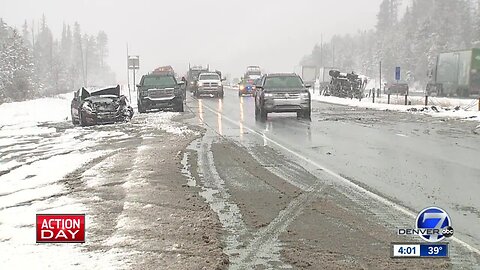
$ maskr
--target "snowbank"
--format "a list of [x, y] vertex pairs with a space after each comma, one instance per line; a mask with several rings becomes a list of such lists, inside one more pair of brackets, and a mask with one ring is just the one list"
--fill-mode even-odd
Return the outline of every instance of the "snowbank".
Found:
[[74, 93], [64, 94], [51, 98], [43, 98], [21, 102], [5, 103], [0, 105], [0, 127], [6, 125], [12, 125], [22, 123], [26, 124], [28, 123], [51, 122], [57, 122], [64, 121], [70, 117], [70, 103]]
[[326, 103], [337, 104], [355, 107], [376, 109], [377, 110], [386, 110], [406, 112], [427, 114], [436, 117], [444, 117], [457, 118], [469, 120], [480, 121], [480, 111], [478, 111], [478, 100], [472, 99], [459, 99], [451, 98], [429, 97], [428, 106], [424, 106], [425, 97], [419, 96], [409, 96], [408, 100], [413, 105], [405, 105], [405, 98], [401, 96], [391, 96], [390, 103], [392, 104], [387, 104], [388, 100], [386, 94], [379, 98], [375, 98], [375, 103], [372, 103], [372, 98], [365, 98], [361, 100], [335, 97], [331, 96], [322, 96], [317, 93], [312, 94], [312, 100], [320, 101]]

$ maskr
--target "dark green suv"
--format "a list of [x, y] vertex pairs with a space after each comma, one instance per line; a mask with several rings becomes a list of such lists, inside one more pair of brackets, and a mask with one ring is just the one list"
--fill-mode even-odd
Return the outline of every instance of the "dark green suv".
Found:
[[173, 74], [166, 73], [164, 74], [150, 74], [142, 76], [141, 82], [137, 85], [137, 99], [138, 111], [143, 114], [149, 110], [156, 109], [163, 110], [168, 109], [179, 112], [184, 112], [184, 93], [182, 89], [183, 82], [177, 82]]

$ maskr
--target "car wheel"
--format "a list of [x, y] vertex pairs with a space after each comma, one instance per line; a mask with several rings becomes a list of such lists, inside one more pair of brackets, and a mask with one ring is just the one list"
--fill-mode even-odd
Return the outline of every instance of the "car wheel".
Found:
[[304, 111], [303, 114], [303, 118], [308, 119], [306, 120], [311, 120], [311, 109], [308, 109]]
[[238, 95], [240, 98], [242, 95], [242, 94], [239, 90]]
[[73, 113], [71, 115], [72, 123], [74, 126], [78, 124], [78, 121], [75, 120]]
[[184, 102], [180, 103], [177, 107], [176, 111], [179, 112], [184, 112], [184, 107], [183, 103]]
[[259, 109], [255, 104], [255, 118], [257, 121], [260, 120], [260, 114]]
[[138, 108], [139, 113], [145, 113], [146, 111], [144, 107], [141, 102], [137, 100]]
[[80, 110], [79, 113], [79, 122], [80, 126], [84, 127], [84, 126], [88, 125], [87, 124], [82, 112]]
[[262, 121], [266, 121], [267, 119], [268, 114], [264, 108], [262, 107], [260, 107], [259, 112], [260, 116], [260, 120]]
[[222, 90], [221, 92], [216, 95], [221, 99], [225, 98], [224, 97], [224, 93]]

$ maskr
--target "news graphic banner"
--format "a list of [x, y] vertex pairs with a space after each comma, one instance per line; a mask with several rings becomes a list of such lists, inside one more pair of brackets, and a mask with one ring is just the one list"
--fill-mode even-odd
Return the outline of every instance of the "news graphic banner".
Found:
[[449, 248], [448, 243], [437, 243], [433, 244], [427, 243], [393, 243], [391, 251], [391, 257], [396, 258], [449, 258]]
[[454, 232], [451, 219], [447, 212], [441, 208], [437, 207], [428, 207], [419, 212], [416, 218], [414, 228], [402, 228], [398, 229], [398, 235], [409, 236], [417, 236], [424, 242], [416, 243], [391, 243], [391, 257], [396, 258], [433, 258], [437, 257], [441, 258], [445, 258], [449, 257], [449, 248], [448, 243], [444, 241], [453, 236]]
[[85, 243], [85, 214], [36, 214], [36, 243]]

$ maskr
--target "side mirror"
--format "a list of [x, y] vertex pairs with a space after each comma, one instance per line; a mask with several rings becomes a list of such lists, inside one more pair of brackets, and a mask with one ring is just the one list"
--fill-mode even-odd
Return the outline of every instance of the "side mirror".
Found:
[[179, 81], [181, 82], [177, 82], [179, 83], [177, 84], [181, 86], [185, 84], [185, 82], [184, 81]]
[[139, 84], [137, 84], [136, 87], [141, 87], [141, 85]]
[[260, 86], [258, 85], [254, 88], [261, 90], [263, 89], [263, 86]]
[[306, 89], [307, 88], [311, 88], [312, 87], [311, 84], [305, 84]]
[[222, 81], [226, 81], [226, 78], [225, 77], [220, 80]]

